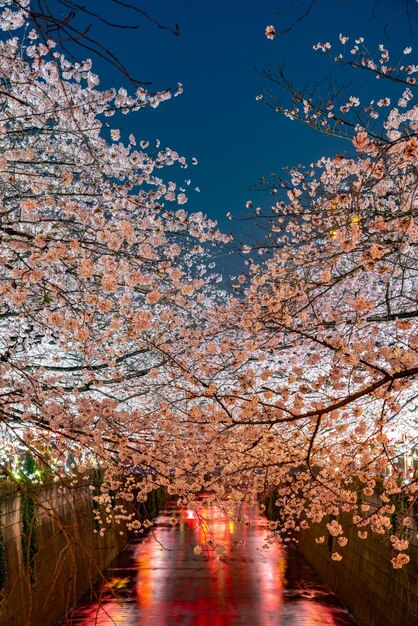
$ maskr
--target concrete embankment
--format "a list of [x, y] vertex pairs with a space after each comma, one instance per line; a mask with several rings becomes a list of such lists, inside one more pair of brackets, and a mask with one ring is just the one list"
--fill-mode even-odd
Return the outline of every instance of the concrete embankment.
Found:
[[[54, 484], [37, 489], [36, 495], [17, 488], [15, 484], [2, 484], [0, 498], [1, 523], [0, 532], [0, 626], [30, 626], [35, 625], [50, 626], [74, 604], [82, 593], [88, 589], [106, 567], [129, 541], [128, 533], [122, 524], [111, 523], [102, 537], [98, 531], [94, 515], [93, 491], [87, 483], [68, 488]], [[156, 514], [162, 497], [160, 492], [152, 492], [146, 504], [146, 513], [149, 517]]]
[[[416, 513], [412, 512], [406, 533], [410, 542], [408, 553], [411, 561], [401, 569], [394, 569], [390, 561], [394, 554], [387, 535], [378, 535], [368, 532], [367, 539], [360, 539], [357, 528], [351, 524], [351, 519], [347, 514], [342, 520], [348, 540], [346, 547], [340, 547], [336, 538], [330, 535], [326, 526], [329, 519], [324, 519], [321, 524], [312, 524], [310, 528], [301, 532], [298, 547], [303, 555], [347, 608], [363, 626], [416, 626], [418, 622], [418, 550]], [[273, 494], [267, 502], [267, 514], [270, 519], [278, 518], [279, 512], [274, 504], [275, 498]], [[331, 556], [336, 551], [343, 556], [341, 561], [332, 560]], [[315, 542], [317, 537], [325, 537], [322, 543]], [[379, 504], [376, 499], [376, 503], [370, 502], [371, 506]]]

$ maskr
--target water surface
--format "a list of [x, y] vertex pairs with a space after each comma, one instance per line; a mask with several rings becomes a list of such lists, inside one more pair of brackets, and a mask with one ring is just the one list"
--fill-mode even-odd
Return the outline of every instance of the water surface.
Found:
[[[128, 545], [106, 571], [105, 580], [95, 591], [95, 597], [89, 593], [84, 596], [71, 614], [60, 624], [78, 626], [108, 626], [112, 625], [143, 626], [352, 626], [356, 624], [340, 604], [335, 596], [303, 558], [297, 550], [277, 545], [264, 549], [268, 528], [267, 520], [251, 508], [242, 511], [251, 521], [250, 525], [236, 524], [219, 508], [211, 506], [203, 499], [198, 510], [179, 511], [174, 503], [156, 519], [153, 533]], [[217, 558], [213, 548], [204, 548], [206, 538], [224, 550]], [[193, 548], [199, 544], [203, 549], [202, 555], [196, 555]], [[211, 519], [208, 526], [204, 519]], [[169, 523], [175, 519], [176, 525]]]

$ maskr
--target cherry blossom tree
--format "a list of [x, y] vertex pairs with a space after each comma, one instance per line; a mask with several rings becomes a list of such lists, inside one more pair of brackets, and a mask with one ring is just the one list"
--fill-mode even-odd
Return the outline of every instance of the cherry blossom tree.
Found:
[[[353, 154], [321, 159], [311, 166], [293, 168], [288, 178], [265, 182], [277, 199], [269, 214], [255, 208], [255, 216], [266, 228], [265, 241], [245, 248], [249, 270], [237, 279], [236, 294], [223, 294], [207, 263], [211, 248], [229, 241], [201, 214], [189, 214], [181, 207], [187, 200], [183, 191], [160, 176], [162, 168], [188, 165], [175, 151], [146, 143], [132, 136], [123, 141], [117, 128], [106, 125], [115, 112], [128, 113], [170, 99], [172, 92], [149, 93], [141, 86], [130, 96], [125, 89], [102, 91], [89, 61], [74, 63], [31, 30], [0, 43], [1, 332], [0, 336], [1, 424], [5, 455], [10, 455], [20, 446], [60, 477], [71, 454], [79, 477], [98, 460], [105, 474], [100, 496], [105, 524], [115, 516], [130, 520], [122, 500], [145, 500], [147, 492], [160, 485], [189, 507], [203, 489], [227, 506], [243, 522], [239, 507], [244, 499], [255, 504], [274, 491], [280, 511], [279, 533], [287, 542], [303, 527], [346, 512], [360, 533], [392, 534], [395, 568], [408, 562], [402, 531], [416, 498], [417, 479], [407, 482], [397, 462], [396, 431], [416, 433], [417, 332], [416, 328], [418, 111], [413, 102], [415, 65], [390, 70], [385, 49], [378, 64], [358, 48], [349, 58], [360, 68], [400, 85], [402, 91], [395, 107], [385, 98], [369, 105], [357, 117], [358, 97], [350, 96], [338, 109], [299, 95], [285, 113], [329, 132], [346, 132], [353, 143]], [[392, 525], [398, 497], [403, 497], [407, 508], [395, 534]], [[2, 22], [10, 30], [20, 26], [21, 16], [6, 7]], [[329, 531], [345, 546], [344, 523], [329, 519]], [[386, 110], [380, 131], [371, 124]], [[318, 43], [317, 48], [327, 54], [331, 45]], [[366, 498], [381, 498], [373, 508]]]
[[[202, 214], [188, 214], [179, 206], [188, 202], [184, 192], [160, 177], [161, 170], [170, 166], [187, 167], [187, 162], [174, 151], [131, 137], [124, 143], [117, 128], [109, 129], [106, 120], [116, 112], [125, 114], [147, 106], [155, 107], [172, 96], [171, 92], [149, 93], [140, 86], [132, 96], [125, 89], [101, 91], [90, 61], [71, 63], [59, 52], [54, 52], [54, 42], [41, 43], [34, 29], [24, 36], [8, 38], [0, 44], [0, 178], [1, 200], [0, 244], [1, 282], [1, 417], [4, 464], [18, 449], [30, 451], [39, 465], [46, 465], [60, 475], [71, 454], [81, 474], [93, 460], [121, 475], [124, 467], [156, 467], [163, 423], [157, 411], [171, 394], [179, 350], [177, 343], [184, 340], [189, 326], [195, 326], [201, 308], [210, 306], [208, 287], [211, 281], [203, 262], [211, 247], [227, 241]], [[7, 10], [3, 18], [11, 28], [20, 24]], [[159, 471], [167, 475], [170, 459], [164, 460]]]
[[[398, 100], [397, 107], [405, 108], [412, 99], [416, 84], [417, 66], [409, 60], [412, 48], [408, 46], [404, 48], [401, 62], [392, 63], [389, 51], [382, 43], [375, 55], [368, 48], [363, 36], [351, 41], [347, 36], [340, 34], [338, 43], [332, 46], [330, 42], [320, 42], [312, 46], [314, 50], [341, 68], [349, 68], [365, 74], [364, 78], [379, 79], [372, 91], [378, 96], [364, 103], [356, 94], [347, 93], [347, 89], [336, 77], [320, 81], [321, 89], [317, 83], [300, 88], [287, 75], [284, 64], [262, 71], [262, 75], [267, 81], [265, 91], [256, 97], [276, 112], [285, 115], [289, 120], [301, 122], [323, 133], [337, 137], [352, 139], [357, 135], [359, 125], [371, 138], [387, 143], [391, 139], [384, 133], [386, 124], [391, 122], [386, 119], [391, 110], [391, 100]], [[271, 25], [266, 30], [266, 38], [272, 38], [271, 31]], [[402, 97], [396, 87], [404, 87]]]
[[[247, 203], [265, 234], [265, 240], [243, 249], [249, 257], [248, 270], [236, 281], [237, 298], [223, 311], [223, 334], [233, 341], [211, 389], [217, 403], [218, 423], [232, 456], [225, 470], [237, 476], [255, 502], [258, 492], [275, 491], [282, 521], [279, 531], [288, 540], [296, 529], [341, 513], [347, 513], [363, 539], [369, 531], [391, 535], [394, 548], [393, 566], [400, 567], [408, 561], [405, 538], [401, 540], [417, 497], [417, 479], [405, 472], [398, 459], [417, 444], [417, 251], [417, 206], [418, 110], [413, 100], [416, 66], [388, 67], [389, 54], [382, 45], [378, 63], [359, 50], [359, 40], [351, 53], [352, 64], [401, 86], [401, 93], [390, 109], [390, 97], [369, 104], [357, 115], [360, 99], [351, 95], [336, 112], [336, 104], [293, 95], [293, 108], [282, 107], [284, 114], [330, 133], [343, 134], [352, 139], [354, 154], [321, 159], [308, 167], [294, 167], [287, 178], [262, 181], [278, 200], [268, 213]], [[335, 523], [330, 530], [345, 546], [344, 525]], [[330, 44], [318, 44], [315, 48], [332, 55]], [[405, 505], [401, 516], [396, 504], [402, 497]], [[381, 129], [372, 123], [382, 116]], [[222, 349], [216, 348], [216, 357], [222, 359]], [[334, 60], [340, 64], [344, 58], [338, 55]], [[337, 551], [332, 558], [341, 559]]]
[[[117, 30], [133, 31], [147, 25], [179, 36], [179, 24], [169, 26], [158, 21], [147, 11], [135, 2], [127, 0], [111, 0], [106, 4], [101, 2], [99, 6], [88, 6], [72, 0], [3, 0], [0, 4], [5, 7], [2, 12], [2, 29], [7, 30], [13, 29], [26, 23], [29, 28], [35, 28], [41, 41], [45, 44], [48, 40], [53, 39], [60, 52], [64, 52], [71, 61], [80, 61], [79, 53], [102, 59], [123, 75], [133, 84], [151, 84], [140, 80], [132, 75], [126, 66], [107, 44], [104, 37], [96, 34], [95, 26]], [[109, 11], [122, 13], [120, 18], [113, 19], [109, 17]]]
[[[392, 565], [398, 569], [410, 561], [406, 550], [412, 533], [411, 522], [417, 497], [418, 483], [401, 461], [417, 445], [417, 235], [417, 108], [413, 101], [415, 65], [384, 69], [388, 52], [381, 48], [379, 65], [364, 54], [356, 67], [367, 69], [401, 87], [401, 93], [391, 107], [389, 96], [368, 104], [358, 117], [359, 98], [353, 96], [341, 103], [339, 111], [299, 99], [287, 116], [347, 137], [351, 143], [350, 155], [323, 158], [307, 167], [295, 166], [287, 177], [263, 181], [277, 200], [268, 213], [247, 203], [265, 236], [263, 241], [244, 246], [248, 270], [235, 281], [236, 296], [208, 311], [204, 325], [188, 331], [188, 342], [183, 347], [182, 363], [190, 364], [178, 380], [176, 399], [164, 409], [170, 424], [189, 424], [175, 433], [182, 442], [174, 475], [169, 477], [168, 492], [179, 494], [181, 503], [190, 505], [199, 489], [205, 489], [221, 502], [227, 496], [237, 518], [243, 499], [255, 504], [273, 492], [280, 519], [272, 524], [273, 535], [289, 542], [306, 526], [328, 521], [328, 532], [336, 537], [341, 550], [333, 552], [332, 559], [341, 560], [348, 526], [354, 526], [362, 540], [372, 533], [389, 535], [393, 550]], [[321, 43], [315, 48], [328, 54], [331, 46]], [[380, 129], [375, 121], [383, 118]]]

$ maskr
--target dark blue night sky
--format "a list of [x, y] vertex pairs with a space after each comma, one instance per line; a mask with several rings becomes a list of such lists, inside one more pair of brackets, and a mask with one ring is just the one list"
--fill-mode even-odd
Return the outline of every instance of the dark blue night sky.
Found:
[[[163, 89], [183, 82], [184, 94], [165, 103], [155, 110], [143, 111], [121, 118], [122, 130], [136, 134], [139, 139], [159, 140], [188, 158], [195, 156], [199, 162], [197, 166], [181, 172], [179, 180], [191, 178], [190, 190], [198, 185], [201, 193], [189, 192], [188, 210], [199, 210], [218, 220], [222, 229], [238, 231], [238, 225], [224, 218], [229, 210], [236, 218], [244, 214], [246, 200], [250, 198], [257, 204], [268, 206], [269, 194], [247, 190], [261, 177], [286, 165], [311, 162], [324, 154], [330, 155], [350, 150], [350, 145], [343, 140], [327, 137], [275, 113], [256, 98], [267, 82], [256, 72], [285, 61], [288, 74], [298, 85], [322, 78], [329, 72], [346, 83], [354, 80], [350, 93], [369, 98], [386, 94], [385, 87], [364, 73], [344, 72], [312, 50], [312, 45], [319, 41], [331, 41], [339, 51], [338, 33], [350, 36], [350, 41], [363, 35], [373, 52], [381, 42], [394, 52], [393, 60], [398, 60], [405, 45], [413, 45], [418, 36], [418, 3], [409, 1], [411, 24], [405, 13], [395, 16], [408, 4], [407, 0], [317, 0], [310, 14], [288, 33], [269, 42], [264, 35], [265, 26], [272, 24], [279, 30], [287, 28], [309, 5], [310, 1], [259, 0], [255, 1], [185, 0], [167, 0], [137, 3], [160, 22], [169, 25], [179, 24], [180, 36], [176, 37], [125, 10], [117, 13], [110, 0], [104, 0], [100, 7], [104, 15], [127, 22], [130, 18], [141, 26], [135, 31], [108, 29], [95, 25], [92, 32], [98, 39], [102, 38], [137, 79], [152, 81], [152, 89]], [[124, 78], [100, 61], [94, 63], [102, 77], [103, 87], [124, 83]], [[414, 49], [408, 62], [416, 60]]]

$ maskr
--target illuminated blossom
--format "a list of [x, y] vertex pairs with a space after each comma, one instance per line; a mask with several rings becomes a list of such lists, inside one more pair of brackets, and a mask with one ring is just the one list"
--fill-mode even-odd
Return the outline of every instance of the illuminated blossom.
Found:
[[110, 275], [106, 275], [102, 277], [101, 284], [102, 289], [107, 292], [112, 292], [116, 291], [117, 287], [117, 281], [115, 277], [115, 276]]
[[274, 26], [272, 25], [268, 25], [265, 30], [265, 35], [267, 39], [272, 40], [274, 39], [276, 35], [276, 31]]
[[327, 523], [327, 527], [329, 531], [329, 532], [332, 536], [336, 536], [342, 534], [343, 530], [342, 531], [342, 526], [335, 520], [331, 521], [333, 522]]
[[406, 565], [408, 563], [409, 563], [410, 559], [409, 555], [408, 555], [404, 553], [400, 553], [395, 557], [391, 559], [392, 566], [396, 569], [400, 569]]

